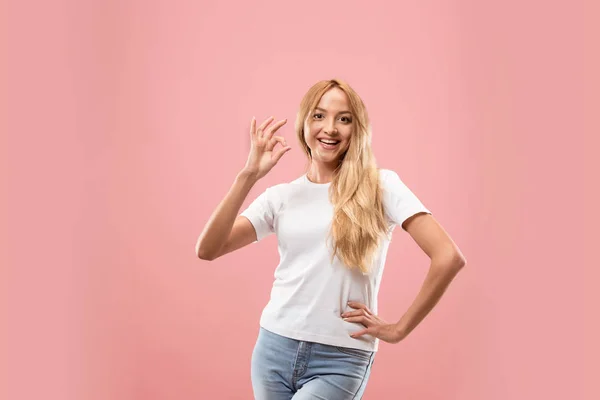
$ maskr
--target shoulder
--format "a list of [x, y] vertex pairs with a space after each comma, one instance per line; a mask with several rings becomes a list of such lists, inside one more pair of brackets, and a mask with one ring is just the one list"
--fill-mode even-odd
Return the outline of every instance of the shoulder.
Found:
[[403, 183], [398, 173], [391, 169], [379, 168], [379, 178], [380, 182], [384, 189], [387, 189], [391, 187]]
[[267, 190], [273, 193], [284, 193], [288, 191], [296, 190], [302, 187], [303, 177], [299, 177], [287, 182], [278, 183], [268, 187]]
[[399, 175], [397, 172], [391, 169], [385, 168], [379, 168], [380, 177], [388, 178], [391, 177], [398, 177]]
[[272, 185], [267, 187], [265, 191], [265, 195], [273, 202], [279, 202], [283, 201], [286, 197], [295, 192], [302, 189], [304, 186], [302, 185], [303, 181], [303, 177], [300, 177], [288, 182], [284, 182]]
[[397, 172], [390, 169], [386, 169], [380, 168], [380, 184], [382, 189], [384, 193], [390, 193], [404, 196], [412, 194], [411, 190]]
[[397, 175], [395, 171], [389, 169], [383, 168], [379, 168], [379, 173], [380, 179], [383, 179], [388, 177], [391, 175], [395, 174]]

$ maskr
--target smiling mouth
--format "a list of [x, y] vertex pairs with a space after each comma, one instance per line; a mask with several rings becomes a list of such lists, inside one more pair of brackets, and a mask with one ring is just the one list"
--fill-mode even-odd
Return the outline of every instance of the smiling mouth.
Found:
[[329, 149], [333, 149], [341, 142], [339, 141], [324, 141], [320, 139], [318, 139], [318, 140], [324, 148]]

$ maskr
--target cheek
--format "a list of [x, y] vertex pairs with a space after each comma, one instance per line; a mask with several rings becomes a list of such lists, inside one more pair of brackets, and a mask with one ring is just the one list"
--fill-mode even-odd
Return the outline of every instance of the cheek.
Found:
[[351, 140], [352, 136], [352, 133], [353, 132], [349, 131], [348, 132], [344, 134], [344, 141], [347, 143], [345, 144], [349, 144]]
[[316, 136], [318, 132], [318, 129], [314, 129], [316, 128], [313, 126], [309, 126], [305, 129], [305, 133], [304, 135], [305, 139], [307, 142], [308, 143], [316, 141]]
[[310, 132], [305, 131], [304, 136], [304, 140], [307, 146], [312, 150], [314, 150], [315, 146], [316, 139], [312, 136]]
[[312, 140], [311, 137], [310, 131], [305, 130], [304, 133], [304, 141], [308, 144], [310, 145]]

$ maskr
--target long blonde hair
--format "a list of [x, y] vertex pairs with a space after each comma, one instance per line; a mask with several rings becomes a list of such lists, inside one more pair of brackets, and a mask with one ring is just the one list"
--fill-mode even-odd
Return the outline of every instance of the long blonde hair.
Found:
[[304, 130], [305, 124], [316, 108], [323, 94], [333, 87], [337, 87], [346, 93], [352, 114], [352, 133], [349, 146], [334, 173], [328, 196], [335, 210], [328, 239], [333, 238], [334, 244], [331, 260], [337, 254], [341, 261], [350, 268], [359, 268], [362, 273], [368, 273], [381, 238], [389, 233], [383, 207], [382, 196], [379, 180], [379, 172], [371, 147], [371, 127], [366, 108], [361, 98], [347, 83], [340, 79], [332, 79], [318, 82], [310, 88], [302, 99], [295, 124], [295, 130], [301, 146], [308, 158], [307, 172], [312, 159], [311, 151], [304, 138]]

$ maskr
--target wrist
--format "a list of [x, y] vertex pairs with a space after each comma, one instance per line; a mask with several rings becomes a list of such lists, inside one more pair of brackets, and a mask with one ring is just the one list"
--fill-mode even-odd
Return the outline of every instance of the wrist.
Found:
[[253, 171], [244, 169], [237, 174], [236, 179], [241, 180], [248, 181], [254, 183], [259, 180], [258, 179], [258, 172]]

